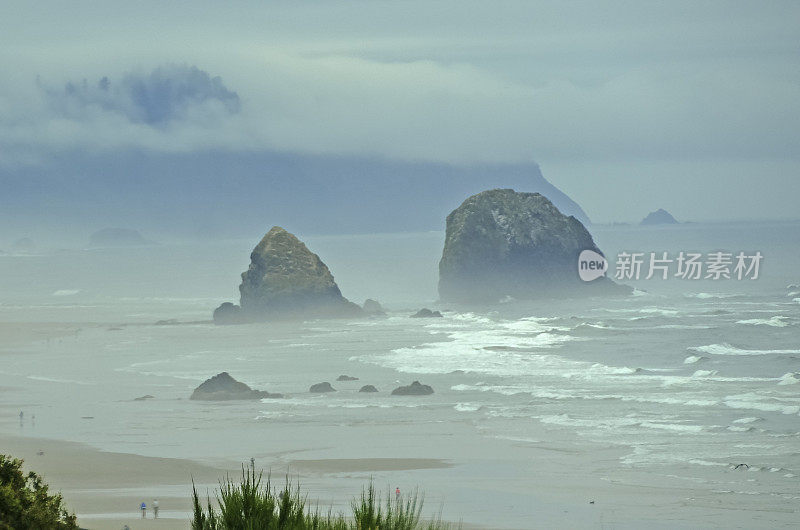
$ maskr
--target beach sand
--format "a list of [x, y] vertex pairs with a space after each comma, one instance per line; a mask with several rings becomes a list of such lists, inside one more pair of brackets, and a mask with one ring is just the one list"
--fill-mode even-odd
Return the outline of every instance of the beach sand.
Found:
[[[226, 476], [238, 477], [242, 469], [231, 467], [216, 467], [184, 459], [146, 457], [137, 455], [101, 451], [84, 444], [0, 434], [0, 446], [3, 452], [24, 460], [25, 471], [34, 471], [43, 477], [53, 492], [61, 492], [70, 511], [79, 514], [78, 523], [85, 529], [120, 529], [126, 524], [132, 529], [184, 529], [190, 527], [187, 515], [191, 510], [191, 483], [193, 479], [202, 496], [213, 492], [219, 478]], [[290, 460], [290, 467], [300, 473], [319, 476], [334, 473], [358, 473], [384, 471], [404, 471], [450, 467], [449, 463], [435, 459], [366, 459], [351, 459]], [[160, 516], [158, 520], [153, 519], [152, 504], [152, 491], [171, 491], [172, 495], [158, 496]], [[142, 519], [138, 506], [143, 500], [148, 506], [146, 519]], [[479, 528], [465, 523], [462, 528]]]
[[[120, 529], [126, 523], [132, 528], [189, 528], [188, 518], [176, 518], [174, 512], [187, 513], [191, 508], [191, 481], [204, 485], [212, 485], [227, 472], [236, 473], [237, 469], [221, 469], [187, 460], [149, 457], [100, 451], [83, 444], [37, 438], [0, 435], [0, 446], [3, 452], [25, 460], [24, 470], [34, 471], [41, 475], [50, 486], [51, 490], [61, 492], [70, 511], [80, 514], [79, 524], [85, 528], [98, 529]], [[152, 520], [152, 511], [148, 509], [149, 520], [142, 521], [138, 506], [144, 501], [150, 506], [154, 495], [148, 491], [165, 491], [174, 490], [174, 494], [158, 497], [162, 517], [156, 521]]]

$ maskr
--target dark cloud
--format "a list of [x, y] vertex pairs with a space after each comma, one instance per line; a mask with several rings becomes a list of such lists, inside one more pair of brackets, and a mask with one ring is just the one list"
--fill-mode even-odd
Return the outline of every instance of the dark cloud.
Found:
[[133, 72], [125, 74], [118, 82], [105, 76], [96, 81], [67, 82], [62, 90], [49, 89], [40, 83], [53, 109], [68, 119], [81, 119], [91, 112], [100, 111], [116, 113], [125, 116], [131, 123], [142, 123], [154, 126], [164, 125], [177, 120], [186, 120], [194, 114], [237, 114], [240, 109], [240, 100], [237, 93], [228, 89], [219, 76], [213, 77], [195, 66], [166, 65], [156, 68], [148, 74]]

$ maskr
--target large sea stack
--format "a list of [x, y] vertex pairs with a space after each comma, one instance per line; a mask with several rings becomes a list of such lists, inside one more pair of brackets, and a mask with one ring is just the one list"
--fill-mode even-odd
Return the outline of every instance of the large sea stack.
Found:
[[343, 297], [327, 266], [296, 237], [282, 228], [274, 226], [262, 239], [252, 252], [249, 268], [243, 273], [240, 288], [240, 308], [231, 304], [220, 306], [214, 315], [216, 324], [225, 324], [245, 322], [309, 318], [330, 318], [363, 316], [363, 309]]
[[447, 216], [445, 245], [439, 267], [439, 294], [442, 301], [472, 303], [491, 303], [510, 297], [515, 299], [628, 293], [631, 289], [616, 284], [605, 276], [590, 282], [583, 282], [578, 275], [578, 257], [583, 250], [590, 250], [601, 254], [588, 230], [575, 217], [563, 215], [547, 198], [538, 193], [518, 193], [510, 189], [494, 189], [471, 196]]

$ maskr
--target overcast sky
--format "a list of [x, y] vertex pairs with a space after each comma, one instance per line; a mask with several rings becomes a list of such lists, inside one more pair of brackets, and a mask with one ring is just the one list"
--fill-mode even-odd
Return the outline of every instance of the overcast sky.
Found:
[[[630, 205], [664, 207], [681, 219], [800, 218], [800, 2], [467, 2], [145, 2], [4, 2], [0, 3], [0, 164], [7, 169], [35, 165], [52, 153], [138, 151], [185, 154], [213, 149], [235, 152], [282, 151], [299, 153], [365, 155], [456, 164], [538, 162], [545, 177], [577, 201], [595, 222], [639, 220], [641, 212]], [[179, 88], [154, 98], [166, 81]]]

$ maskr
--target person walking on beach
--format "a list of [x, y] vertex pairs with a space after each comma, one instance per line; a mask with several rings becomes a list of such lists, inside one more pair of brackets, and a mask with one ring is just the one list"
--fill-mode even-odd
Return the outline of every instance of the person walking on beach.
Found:
[[143, 501], [140, 506], [142, 515], [142, 519], [145, 519], [146, 517], [146, 503]]
[[23, 425], [24, 418], [24, 414], [23, 411], [20, 411], [19, 415], [20, 427], [24, 426]]
[[156, 499], [154, 499], [152, 504], [154, 515], [154, 519], [156, 519], [158, 518], [159, 508], [158, 500]]
[[399, 487], [396, 487], [395, 496], [396, 494], [396, 502], [400, 503], [400, 497], [401, 495]]

